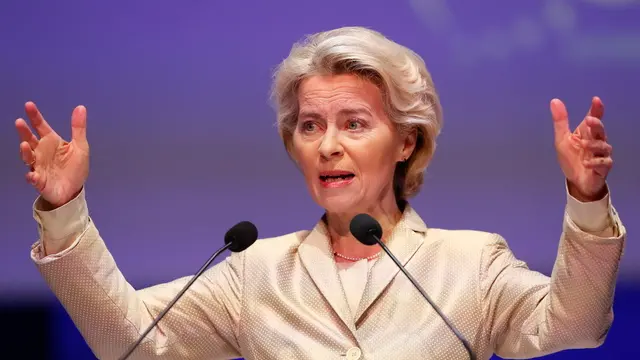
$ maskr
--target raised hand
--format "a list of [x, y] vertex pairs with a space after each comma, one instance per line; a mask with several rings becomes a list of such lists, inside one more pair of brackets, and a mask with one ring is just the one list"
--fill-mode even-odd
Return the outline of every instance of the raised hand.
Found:
[[604, 109], [603, 103], [598, 97], [594, 97], [589, 110], [586, 116], [573, 132], [570, 130], [568, 113], [564, 104], [559, 99], [553, 99], [550, 105], [555, 131], [555, 146], [560, 166], [566, 177], [571, 195], [581, 201], [594, 201], [602, 198], [606, 193], [606, 178], [613, 165], [612, 154], [612, 146], [608, 143], [602, 120]]
[[25, 107], [26, 113], [38, 136], [33, 133], [23, 118], [16, 119], [15, 125], [21, 141], [20, 146], [20, 151], [22, 159], [29, 168], [26, 179], [41, 195], [44, 199], [54, 207], [62, 206], [74, 198], [81, 190], [88, 176], [89, 168], [89, 147], [86, 135], [86, 110], [83, 106], [79, 106], [74, 109], [71, 119], [72, 135], [72, 142], [67, 142], [58, 135], [49, 125], [33, 102], [26, 102]]

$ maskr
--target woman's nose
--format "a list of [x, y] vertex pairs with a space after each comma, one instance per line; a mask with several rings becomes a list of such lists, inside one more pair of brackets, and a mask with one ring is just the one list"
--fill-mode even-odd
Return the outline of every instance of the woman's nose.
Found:
[[321, 156], [326, 159], [330, 159], [336, 157], [342, 156], [343, 152], [343, 149], [336, 134], [333, 132], [326, 132], [323, 137], [322, 141], [320, 145], [319, 150]]

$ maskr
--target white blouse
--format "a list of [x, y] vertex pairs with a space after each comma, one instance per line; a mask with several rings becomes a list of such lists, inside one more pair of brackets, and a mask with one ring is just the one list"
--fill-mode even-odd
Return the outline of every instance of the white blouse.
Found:
[[337, 262], [340, 278], [347, 298], [348, 304], [351, 310], [352, 314], [356, 314], [366, 285], [368, 281], [369, 272], [376, 261], [376, 259], [372, 260], [363, 259], [356, 262]]

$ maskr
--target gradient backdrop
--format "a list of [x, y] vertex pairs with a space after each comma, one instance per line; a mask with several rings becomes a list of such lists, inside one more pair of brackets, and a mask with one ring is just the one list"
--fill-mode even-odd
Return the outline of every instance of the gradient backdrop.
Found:
[[609, 179], [613, 201], [630, 233], [617, 291], [616, 318], [607, 343], [595, 351], [572, 351], [549, 357], [556, 359], [626, 358], [637, 352], [632, 343], [639, 318], [635, 307], [640, 300], [640, 255], [635, 238], [639, 214], [640, 156], [638, 107], [640, 68], [640, 0], [533, 1], [410, 0], [240, 1], [43, 1], [3, 0], [0, 4], [0, 184], [3, 192], [0, 204], [0, 290], [3, 336], [3, 351], [22, 351], [22, 358], [93, 358], [65, 313], [52, 296], [29, 258], [29, 248], [38, 236], [30, 210], [36, 194], [23, 180], [24, 166], [20, 160], [13, 120], [24, 115], [23, 102], [33, 99], [57, 132], [69, 137], [71, 111], [78, 103], [87, 106], [92, 162], [87, 191], [90, 211], [122, 271], [137, 288], [193, 273], [221, 243], [225, 230], [240, 220], [254, 221], [264, 238], [312, 227], [322, 212], [308, 197], [303, 179], [286, 156], [275, 127], [275, 116], [268, 98], [272, 69], [287, 55], [292, 43], [307, 34], [347, 25], [370, 26], [424, 56], [444, 105], [445, 123], [436, 156], [427, 173], [424, 190], [411, 202], [431, 227], [490, 230], [506, 237], [516, 255], [537, 270], [550, 275], [556, 253], [565, 202], [563, 178], [555, 157], [548, 101], [557, 96], [566, 102], [574, 127], [587, 112], [592, 95], [604, 99], [606, 131], [614, 148], [615, 168]]

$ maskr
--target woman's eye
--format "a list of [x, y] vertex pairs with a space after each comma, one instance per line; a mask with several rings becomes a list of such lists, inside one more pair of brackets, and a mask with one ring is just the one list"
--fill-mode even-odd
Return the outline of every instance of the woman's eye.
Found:
[[315, 130], [316, 129], [316, 125], [312, 122], [305, 122], [303, 125], [303, 130], [307, 132], [311, 132]]
[[358, 130], [360, 127], [360, 123], [357, 121], [350, 121], [348, 124], [348, 129], [351, 130]]

